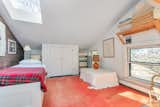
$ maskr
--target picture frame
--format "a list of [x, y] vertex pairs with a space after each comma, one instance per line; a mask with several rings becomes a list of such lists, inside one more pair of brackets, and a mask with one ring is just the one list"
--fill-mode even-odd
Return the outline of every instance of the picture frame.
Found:
[[103, 57], [106, 58], [111, 58], [115, 56], [115, 51], [114, 42], [114, 38], [111, 38], [103, 40]]
[[16, 54], [17, 52], [17, 44], [15, 40], [8, 39], [8, 54]]

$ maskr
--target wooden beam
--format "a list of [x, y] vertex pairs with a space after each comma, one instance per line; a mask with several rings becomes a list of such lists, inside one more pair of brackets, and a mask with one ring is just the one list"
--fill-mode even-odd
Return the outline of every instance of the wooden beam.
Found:
[[160, 30], [160, 20], [156, 20], [154, 21], [155, 27], [159, 32]]
[[119, 39], [123, 45], [126, 44], [126, 41], [124, 37], [122, 36], [124, 35], [117, 35]]
[[119, 32], [118, 31], [117, 35], [121, 35], [125, 36], [136, 33], [147, 30], [151, 29], [155, 27], [155, 24], [154, 23], [156, 22], [152, 21], [151, 22], [141, 25], [134, 27], [132, 27], [132, 28], [125, 31]]
[[159, 32], [160, 30], [160, 20], [154, 19], [153, 21], [146, 23], [145, 24], [134, 27], [131, 28], [125, 31], [120, 32], [116, 33], [116, 34], [120, 40], [122, 44], [125, 44], [126, 43], [125, 38], [126, 36], [130, 35], [131, 36], [135, 36], [130, 34], [133, 34], [144, 31], [154, 28], [158, 30]]
[[155, 2], [160, 3], [160, 0], [154, 0]]

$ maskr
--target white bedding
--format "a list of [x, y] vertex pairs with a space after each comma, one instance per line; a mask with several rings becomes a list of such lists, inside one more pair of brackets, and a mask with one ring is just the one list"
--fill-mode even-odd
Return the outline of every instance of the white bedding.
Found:
[[19, 64], [12, 67], [13, 68], [17, 67], [16, 68], [18, 67], [19, 68], [34, 68], [41, 67], [45, 68], [45, 65], [43, 64]]
[[27, 59], [23, 59], [25, 60], [22, 60], [18, 63], [21, 64], [39, 64], [43, 63], [39, 60]]
[[38, 60], [28, 59], [23, 59], [25, 60], [21, 60], [18, 65], [12, 66], [12, 68], [37, 68], [41, 67], [46, 68], [44, 64], [42, 64], [42, 62]]
[[88, 68], [89, 69], [81, 69], [80, 76], [81, 79], [86, 82], [90, 84], [92, 86], [88, 88], [92, 88], [91, 87], [95, 89], [100, 89], [104, 88], [117, 86], [119, 85], [118, 80], [116, 73], [117, 72], [111, 72], [103, 70], [102, 69], [96, 70]]

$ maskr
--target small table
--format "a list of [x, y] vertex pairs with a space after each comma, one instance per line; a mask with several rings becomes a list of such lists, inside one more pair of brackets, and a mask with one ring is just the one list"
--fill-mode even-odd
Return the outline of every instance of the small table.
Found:
[[80, 78], [84, 81], [88, 83], [93, 87], [96, 89], [100, 89], [110, 87], [118, 86], [119, 84], [118, 79], [116, 73], [117, 72], [111, 72], [101, 69], [96, 70], [91, 68], [82, 68], [80, 71]]

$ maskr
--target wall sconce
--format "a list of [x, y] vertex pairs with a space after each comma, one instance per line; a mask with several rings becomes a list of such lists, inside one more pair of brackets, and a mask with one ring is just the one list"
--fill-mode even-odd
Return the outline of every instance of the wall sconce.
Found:
[[25, 50], [23, 51], [31, 51], [30, 45], [25, 45], [23, 49]]

